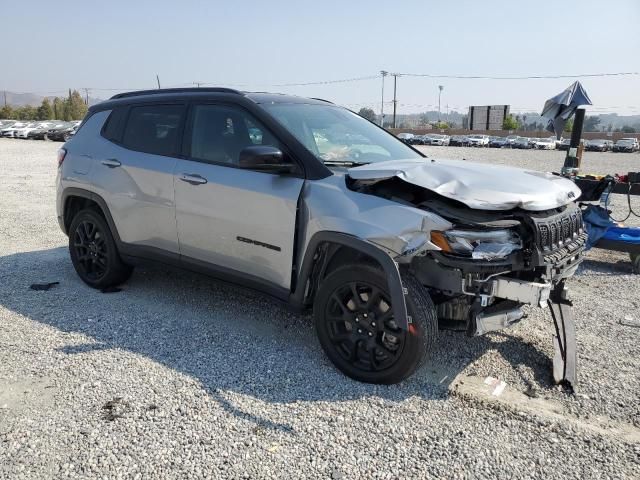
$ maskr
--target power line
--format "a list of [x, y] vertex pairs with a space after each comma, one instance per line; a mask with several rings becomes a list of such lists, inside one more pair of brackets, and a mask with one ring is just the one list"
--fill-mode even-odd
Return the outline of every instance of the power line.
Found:
[[472, 79], [495, 80], [519, 80], [542, 79], [553, 79], [576, 78], [604, 77], [621, 76], [635, 76], [640, 75], [640, 72], [616, 72], [612, 73], [597, 73], [575, 74], [545, 75], [508, 76], [495, 76], [473, 75], [448, 75], [428, 74], [406, 73], [401, 73], [402, 76], [413, 77], [438, 78], [455, 79]]

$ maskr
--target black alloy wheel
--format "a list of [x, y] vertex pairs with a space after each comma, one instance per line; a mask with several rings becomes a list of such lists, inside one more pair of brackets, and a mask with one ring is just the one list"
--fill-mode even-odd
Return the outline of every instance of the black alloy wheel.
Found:
[[108, 253], [104, 235], [99, 226], [89, 219], [82, 221], [77, 225], [73, 234], [73, 247], [76, 253], [76, 259], [85, 276], [92, 281], [99, 281], [105, 274], [107, 270], [107, 257]]
[[133, 271], [132, 267], [124, 263], [120, 257], [115, 241], [107, 223], [101, 213], [97, 210], [89, 208], [77, 213], [73, 219], [69, 228], [69, 251], [73, 265], [77, 273], [83, 281], [93, 288], [99, 289], [119, 285], [128, 279]]
[[402, 281], [408, 292], [406, 299], [408, 315], [413, 319], [407, 330], [397, 323], [385, 274], [378, 268], [369, 264], [354, 264], [341, 267], [328, 274], [321, 282], [315, 298], [313, 310], [316, 329], [320, 343], [329, 358], [339, 370], [353, 379], [369, 383], [392, 384], [407, 378], [420, 366], [433, 346], [437, 333], [437, 319], [434, 306], [426, 289], [410, 275]]
[[355, 281], [344, 284], [335, 290], [326, 305], [325, 314], [329, 339], [343, 359], [362, 371], [371, 372], [385, 370], [397, 362], [401, 355], [404, 346], [405, 332], [396, 325], [388, 295], [379, 288], [365, 281]]

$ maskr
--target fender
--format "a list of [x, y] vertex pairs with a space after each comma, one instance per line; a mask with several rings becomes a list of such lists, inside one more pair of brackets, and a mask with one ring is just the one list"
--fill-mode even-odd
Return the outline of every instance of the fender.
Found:
[[405, 294], [406, 290], [403, 286], [400, 272], [397, 263], [385, 252], [375, 245], [368, 241], [348, 234], [330, 231], [315, 233], [307, 246], [295, 290], [290, 296], [290, 303], [297, 306], [303, 306], [307, 283], [312, 271], [315, 253], [319, 245], [323, 243], [331, 243], [346, 246], [358, 251], [372, 258], [379, 263], [385, 274], [394, 311], [394, 317], [399, 327], [408, 330], [411, 320], [407, 313]]
[[[64, 225], [64, 217], [66, 214], [66, 205], [68, 197], [72, 196], [85, 198], [93, 201], [99, 205], [103, 212], [109, 227], [113, 235], [117, 245], [121, 245], [122, 243], [109, 209], [103, 198], [99, 195], [91, 191], [74, 187], [66, 187], [62, 194], [63, 216], [62, 221], [62, 225]], [[65, 228], [65, 232], [68, 236], [68, 233]]]

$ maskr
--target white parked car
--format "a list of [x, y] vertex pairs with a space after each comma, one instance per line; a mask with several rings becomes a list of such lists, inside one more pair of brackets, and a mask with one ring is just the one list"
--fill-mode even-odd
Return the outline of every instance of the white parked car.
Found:
[[556, 149], [556, 142], [554, 137], [550, 137], [552, 138], [539, 138], [534, 140], [533, 144], [534, 148], [539, 149], [548, 150], [552, 150]]
[[448, 146], [450, 142], [450, 138], [448, 135], [433, 134], [429, 135], [428, 145], [444, 146]]
[[16, 131], [13, 137], [18, 138], [27, 139], [30, 132], [39, 128], [44, 128], [48, 127], [51, 123], [32, 123]]
[[28, 124], [20, 122], [17, 122], [5, 128], [0, 129], [0, 136], [5, 137], [13, 138], [15, 134], [15, 131], [26, 126]]
[[489, 136], [485, 135], [475, 134], [467, 137], [467, 139], [469, 146], [478, 147], [488, 147], [490, 141]]

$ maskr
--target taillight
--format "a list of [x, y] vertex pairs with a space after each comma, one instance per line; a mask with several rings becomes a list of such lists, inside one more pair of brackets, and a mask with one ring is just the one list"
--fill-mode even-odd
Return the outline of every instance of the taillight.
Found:
[[64, 148], [60, 148], [57, 153], [57, 157], [58, 165], [59, 168], [62, 164], [66, 156], [67, 152], [68, 151]]

